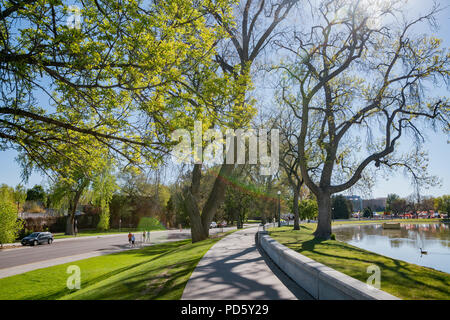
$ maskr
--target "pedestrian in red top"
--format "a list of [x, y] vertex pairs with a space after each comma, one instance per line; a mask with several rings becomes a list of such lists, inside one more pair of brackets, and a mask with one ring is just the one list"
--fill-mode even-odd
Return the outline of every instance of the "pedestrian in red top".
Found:
[[131, 245], [132, 239], [132, 234], [133, 233], [129, 232], [128, 237], [129, 244]]

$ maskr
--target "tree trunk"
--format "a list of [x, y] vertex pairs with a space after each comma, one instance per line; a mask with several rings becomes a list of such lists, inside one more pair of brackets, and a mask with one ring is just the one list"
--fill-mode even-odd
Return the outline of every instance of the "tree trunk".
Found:
[[83, 191], [86, 186], [86, 182], [83, 182], [80, 187], [76, 191], [73, 198], [70, 202], [69, 209], [69, 216], [67, 221], [66, 230], [66, 235], [74, 235], [75, 233], [75, 217], [76, 209]]
[[234, 164], [223, 164], [221, 167], [217, 177], [216, 178], [213, 187], [205, 204], [202, 211], [201, 217], [204, 228], [208, 230], [208, 236], [209, 234], [209, 226], [215, 215], [219, 206], [222, 204], [225, 198], [225, 193], [227, 184], [226, 180], [232, 172], [234, 168]]
[[194, 164], [192, 175], [192, 180], [190, 188], [185, 188], [184, 193], [184, 200], [185, 208], [188, 213], [190, 218], [191, 233], [192, 243], [197, 242], [203, 240], [207, 238], [209, 234], [209, 225], [206, 231], [202, 222], [200, 210], [198, 207], [198, 202], [201, 179], [201, 174], [202, 164]]
[[74, 235], [74, 222], [76, 209], [76, 205], [74, 206], [72, 202], [71, 202], [69, 206], [69, 210], [68, 215], [66, 222], [66, 230], [65, 234], [68, 235]]
[[193, 183], [190, 189], [185, 189], [185, 207], [189, 214], [191, 222], [191, 230], [192, 242], [195, 242], [207, 239], [209, 235], [209, 230], [210, 224], [216, 213], [217, 209], [222, 203], [224, 201], [225, 195], [226, 182], [225, 178], [232, 172], [234, 165], [225, 165], [227, 164], [221, 166], [219, 173], [215, 180], [213, 187], [205, 204], [201, 213], [197, 205], [197, 201], [195, 195], [198, 189], [200, 181], [200, 166], [195, 165], [193, 173]]
[[331, 194], [327, 192], [321, 192], [315, 196], [317, 196], [318, 206], [318, 224], [316, 229], [314, 233], [315, 238], [326, 239], [330, 239], [332, 231], [331, 226]]
[[293, 204], [294, 222], [294, 230], [298, 230], [300, 229], [299, 224], [299, 198], [301, 185], [300, 184], [296, 184], [298, 185], [294, 186], [294, 195]]
[[184, 200], [185, 208], [189, 215], [190, 219], [191, 232], [192, 242], [197, 242], [203, 240], [207, 238], [209, 233], [209, 227], [206, 233], [204, 230], [199, 210], [195, 197], [191, 194], [193, 193], [187, 187], [184, 192]]

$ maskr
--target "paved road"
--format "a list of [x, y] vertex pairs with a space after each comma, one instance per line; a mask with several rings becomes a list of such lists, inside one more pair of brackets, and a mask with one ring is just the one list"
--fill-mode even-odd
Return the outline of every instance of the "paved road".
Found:
[[[65, 241], [60, 241], [56, 240], [50, 245], [41, 245], [34, 247], [27, 246], [14, 249], [8, 249], [0, 250], [0, 278], [29, 271], [36, 269], [73, 261], [99, 255], [107, 254], [130, 249], [128, 243], [127, 234], [94, 238], [90, 237], [88, 238], [82, 237]], [[158, 231], [151, 232], [151, 244], [187, 239], [191, 238], [190, 229], [183, 229], [182, 231], [178, 230]], [[221, 232], [222, 228], [210, 229], [210, 234]], [[141, 233], [136, 233], [136, 240], [141, 242]], [[236, 227], [223, 228], [223, 231], [233, 230]]]
[[183, 292], [182, 299], [189, 300], [242, 300], [287, 299], [291, 300], [298, 299], [311, 299], [311, 296], [298, 286], [280, 270], [261, 252], [257, 248], [255, 242], [255, 234], [259, 228], [251, 228], [235, 232], [216, 243], [203, 257], [192, 274]]

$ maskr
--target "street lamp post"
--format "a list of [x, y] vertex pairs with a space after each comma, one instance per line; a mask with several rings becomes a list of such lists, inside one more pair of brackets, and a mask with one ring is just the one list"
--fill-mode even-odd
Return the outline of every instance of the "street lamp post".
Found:
[[277, 192], [278, 196], [278, 227], [281, 227], [280, 209], [280, 199], [281, 191], [279, 191]]

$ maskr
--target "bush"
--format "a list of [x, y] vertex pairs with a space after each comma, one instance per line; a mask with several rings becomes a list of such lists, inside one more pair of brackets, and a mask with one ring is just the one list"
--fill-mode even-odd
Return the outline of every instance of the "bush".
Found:
[[316, 200], [310, 199], [305, 199], [299, 203], [299, 215], [300, 219], [312, 219], [318, 215], [318, 205]]
[[165, 230], [165, 228], [158, 219], [157, 219], [153, 217], [144, 217], [140, 219], [137, 229], [138, 231], [142, 231], [147, 230], [145, 231], [152, 230]]
[[371, 208], [370, 207], [366, 207], [365, 209], [364, 207], [363, 213], [363, 217], [364, 217], [368, 218], [373, 216], [373, 213]]
[[110, 222], [110, 218], [109, 213], [101, 213], [100, 215], [100, 219], [98, 225], [97, 224], [97, 229], [101, 231], [105, 231], [109, 229]]
[[332, 197], [332, 218], [335, 219], [347, 219], [350, 217], [352, 209], [351, 206], [351, 202], [342, 195], [339, 195]]
[[19, 239], [19, 240], [31, 234], [32, 232], [33, 234], [33, 230], [27, 229], [28, 228], [24, 228], [22, 229], [21, 229], [19, 233], [17, 238], [15, 239]]
[[31, 218], [25, 218], [24, 220], [24, 224], [25, 228], [32, 231], [33, 232], [40, 232], [44, 231], [44, 225], [48, 227], [48, 223], [47, 218], [39, 217], [32, 217], [34, 218], [29, 217]]
[[17, 210], [12, 202], [4, 200], [0, 200], [0, 244], [9, 243], [14, 241], [23, 227], [23, 223], [17, 216]]
[[336, 240], [336, 236], [333, 232], [333, 234], [331, 234], [330, 239], [332, 240]]

